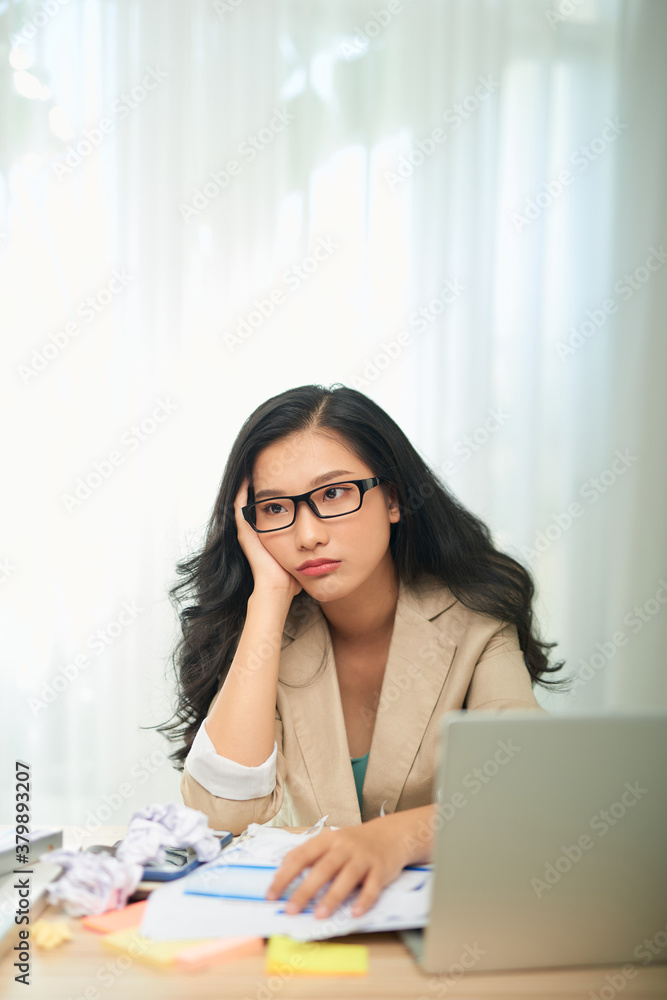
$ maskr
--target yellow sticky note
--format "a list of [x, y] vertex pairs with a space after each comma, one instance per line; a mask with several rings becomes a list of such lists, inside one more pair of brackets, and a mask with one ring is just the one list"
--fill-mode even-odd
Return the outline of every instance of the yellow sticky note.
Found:
[[274, 935], [268, 942], [266, 971], [268, 975], [276, 974], [336, 976], [362, 976], [368, 974], [368, 946], [360, 945], [319, 942], [304, 942], [296, 941], [287, 936]]
[[214, 940], [210, 938], [202, 939], [154, 940], [145, 937], [135, 928], [130, 928], [105, 935], [102, 939], [102, 944], [106, 947], [126, 953], [135, 960], [163, 968], [172, 966], [178, 953], [189, 947]]

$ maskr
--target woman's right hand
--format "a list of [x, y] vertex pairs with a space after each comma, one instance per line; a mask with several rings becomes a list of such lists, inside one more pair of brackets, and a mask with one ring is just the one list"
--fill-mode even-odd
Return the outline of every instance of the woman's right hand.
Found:
[[244, 518], [241, 509], [248, 501], [249, 478], [245, 477], [235, 498], [234, 504], [237, 535], [242, 549], [250, 565], [255, 585], [255, 591], [261, 590], [282, 591], [286, 592], [290, 599], [300, 593], [302, 586], [297, 579], [284, 569], [264, 546], [259, 535]]

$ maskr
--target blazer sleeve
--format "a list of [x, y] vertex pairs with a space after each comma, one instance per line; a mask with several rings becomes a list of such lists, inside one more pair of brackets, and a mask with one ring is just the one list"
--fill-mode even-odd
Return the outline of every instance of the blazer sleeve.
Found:
[[[259, 797], [238, 799], [218, 795], [204, 787], [191, 773], [186, 759], [180, 787], [184, 804], [204, 812], [208, 817], [210, 827], [217, 830], [227, 830], [238, 836], [250, 823], [265, 823], [272, 819], [279, 811], [283, 802], [286, 772], [287, 768], [283, 751], [283, 726], [278, 710], [276, 710], [274, 737], [276, 746], [276, 774], [275, 787], [267, 794]], [[248, 771], [256, 771], [253, 767]]]
[[475, 666], [466, 696], [465, 705], [470, 710], [531, 709], [548, 714], [538, 703], [533, 692], [531, 680], [519, 643], [517, 630], [515, 624], [503, 624], [492, 635], [486, 644]]

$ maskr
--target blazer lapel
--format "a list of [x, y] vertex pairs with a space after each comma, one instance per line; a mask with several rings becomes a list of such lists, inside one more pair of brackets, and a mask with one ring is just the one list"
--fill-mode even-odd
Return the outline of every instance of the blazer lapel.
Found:
[[410, 587], [400, 582], [395, 620], [376, 718], [363, 791], [363, 815], [358, 806], [333, 651], [328, 626], [319, 604], [307, 595], [295, 600], [285, 625], [279, 678], [290, 707], [295, 732], [321, 815], [336, 815], [339, 825], [354, 825], [379, 814], [383, 805], [386, 814], [394, 811], [453, 660], [456, 644], [435, 626], [431, 620], [456, 601], [437, 578], [425, 574], [418, 583]]
[[379, 815], [384, 805], [384, 813], [394, 813], [398, 801], [451, 666], [456, 648], [455, 642], [444, 635], [432, 620], [456, 601], [450, 591], [435, 578], [429, 575], [412, 588], [400, 583], [394, 626], [376, 718], [363, 791], [363, 820]]
[[283, 647], [279, 678], [289, 702], [294, 729], [321, 815], [335, 816], [338, 825], [355, 825], [361, 823], [361, 818], [351, 764], [333, 651], [327, 624], [318, 603], [309, 599], [296, 606], [296, 625], [291, 611], [284, 630], [294, 638]]

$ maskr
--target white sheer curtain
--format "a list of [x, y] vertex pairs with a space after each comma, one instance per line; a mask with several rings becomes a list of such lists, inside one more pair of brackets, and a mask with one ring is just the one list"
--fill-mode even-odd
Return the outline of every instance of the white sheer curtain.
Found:
[[665, 123], [667, 8], [651, 0], [593, 0], [568, 6], [528, 1], [415, 0], [398, 4], [282, 0], [141, 3], [136, 0], [72, 0], [68, 5], [0, 5], [5, 46], [1, 71], [0, 234], [4, 360], [2, 372], [2, 721], [3, 786], [15, 757], [33, 764], [35, 820], [75, 823], [124, 822], [139, 804], [179, 798], [178, 775], [165, 758], [171, 747], [148, 727], [168, 718], [173, 704], [167, 659], [178, 630], [166, 596], [177, 559], [198, 545], [233, 438], [257, 403], [291, 386], [314, 382], [354, 384], [388, 410], [455, 492], [490, 524], [497, 542], [532, 567], [538, 588], [537, 616], [571, 671], [583, 671], [572, 696], [537, 694], [547, 708], [665, 704], [666, 584], [664, 331]]

